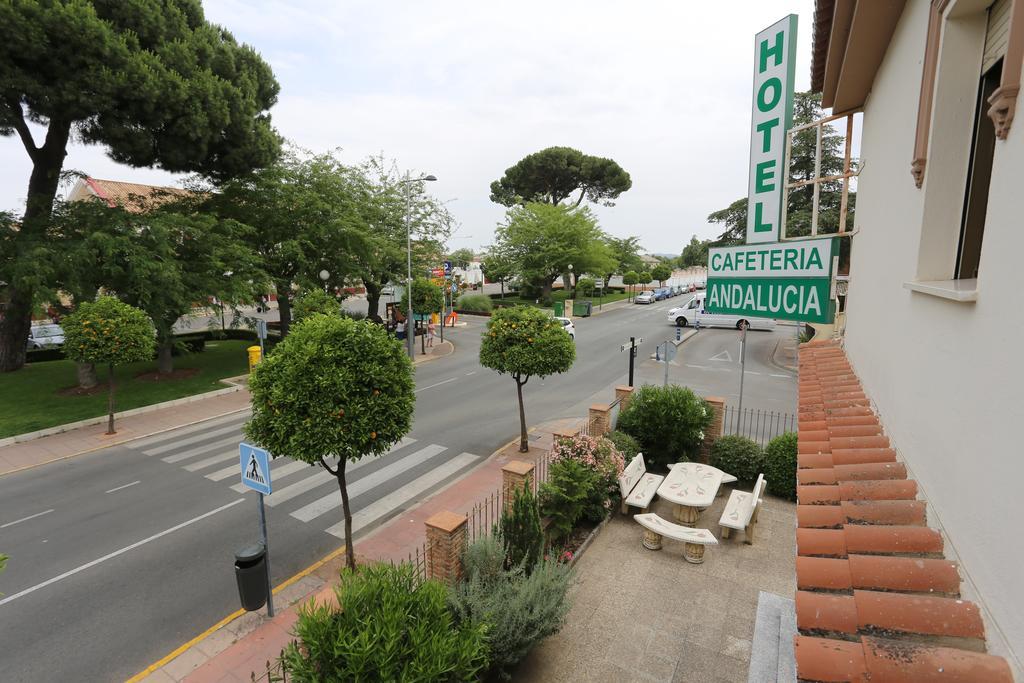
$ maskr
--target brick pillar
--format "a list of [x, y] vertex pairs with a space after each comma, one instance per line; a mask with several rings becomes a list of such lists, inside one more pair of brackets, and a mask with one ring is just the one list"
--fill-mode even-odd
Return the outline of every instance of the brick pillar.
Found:
[[626, 386], [615, 386], [615, 395], [620, 404], [620, 414], [627, 408], [634, 392], [634, 387]]
[[610, 419], [610, 407], [605, 404], [595, 404], [589, 407], [589, 434], [593, 437], [599, 437], [604, 435], [608, 430]]
[[533, 492], [535, 463], [521, 460], [513, 460], [502, 467], [502, 483], [503, 511], [508, 512], [512, 505], [516, 491], [520, 490], [525, 484]]
[[572, 439], [580, 434], [580, 427], [572, 427], [574, 428], [557, 430], [553, 432], [554, 443], [557, 443], [561, 439]]
[[464, 514], [456, 514], [445, 510], [432, 515], [425, 523], [427, 544], [426, 550], [427, 578], [439, 580], [452, 586], [462, 578], [461, 556], [468, 541], [468, 517]]
[[718, 397], [705, 397], [705, 401], [709, 404], [713, 414], [713, 418], [711, 424], [705, 431], [705, 436], [700, 455], [702, 462], [707, 463], [710, 455], [710, 450], [712, 445], [717, 438], [722, 435], [724, 428], [725, 399]]

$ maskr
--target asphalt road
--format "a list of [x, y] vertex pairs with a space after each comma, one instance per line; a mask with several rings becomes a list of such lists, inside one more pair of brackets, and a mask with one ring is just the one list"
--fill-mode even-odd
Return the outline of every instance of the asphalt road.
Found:
[[[4, 681], [118, 680], [130, 676], [239, 607], [232, 566], [234, 551], [257, 538], [256, 494], [237, 491], [237, 445], [245, 412], [0, 478], [0, 550], [12, 557], [0, 581], [0, 649]], [[443, 485], [519, 434], [514, 381], [481, 367], [477, 359], [485, 318], [446, 332], [458, 347], [454, 355], [418, 366], [416, 415], [409, 441], [386, 456], [359, 464], [348, 478], [359, 537]], [[675, 329], [666, 319], [666, 311], [689, 300], [684, 296], [647, 306], [619, 305], [596, 317], [577, 320], [577, 361], [570, 372], [544, 379], [532, 378], [524, 390], [529, 423], [564, 417], [583, 417], [590, 403], [610, 401], [614, 384], [625, 383], [628, 358], [619, 348], [631, 335], [645, 338], [637, 362], [637, 381], [661, 382], [664, 365], [648, 358], [656, 343], [674, 337]], [[280, 459], [271, 468], [275, 494], [267, 498], [273, 582], [277, 584], [339, 546], [340, 498], [335, 485], [315, 468]], [[679, 348], [679, 356], [669, 365], [670, 381], [685, 383], [700, 393], [736, 398], [739, 376], [737, 331], [703, 330]], [[780, 327], [776, 332], [749, 332], [744, 405], [795, 413], [795, 378], [769, 361], [777, 342], [794, 328]]]

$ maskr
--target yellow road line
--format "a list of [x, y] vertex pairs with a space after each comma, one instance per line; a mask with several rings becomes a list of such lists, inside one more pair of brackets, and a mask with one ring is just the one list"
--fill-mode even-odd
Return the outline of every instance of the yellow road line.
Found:
[[[239, 609], [221, 620], [198, 635], [175, 649], [140, 672], [128, 679], [125, 683], [136, 683], [170, 662], [198, 643], [241, 616], [247, 612], [243, 609]], [[276, 594], [295, 583], [345, 552], [346, 546], [344, 545], [282, 582], [271, 591]]]

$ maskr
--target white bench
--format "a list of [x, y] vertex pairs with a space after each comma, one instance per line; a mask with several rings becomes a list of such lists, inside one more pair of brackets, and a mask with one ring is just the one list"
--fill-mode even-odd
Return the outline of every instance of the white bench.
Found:
[[688, 527], [672, 523], [653, 513], [635, 515], [634, 520], [644, 527], [643, 546], [651, 550], [660, 550], [662, 546], [662, 537], [666, 536], [684, 543], [684, 559], [688, 562], [696, 564], [703, 563], [705, 546], [710, 545], [717, 545], [718, 541], [710, 531], [706, 529]]
[[753, 491], [749, 493], [737, 490], [732, 492], [720, 519], [719, 523], [722, 529], [722, 538], [728, 538], [732, 530], [745, 530], [744, 542], [751, 545], [753, 541], [753, 533], [766, 484], [763, 474], [759, 474], [754, 486]]
[[644, 511], [648, 508], [658, 488], [664, 479], [664, 476], [647, 473], [642, 454], [638, 454], [624, 469], [622, 474], [619, 478], [620, 491], [622, 498], [620, 510], [622, 514], [627, 514], [629, 506], [637, 507]]

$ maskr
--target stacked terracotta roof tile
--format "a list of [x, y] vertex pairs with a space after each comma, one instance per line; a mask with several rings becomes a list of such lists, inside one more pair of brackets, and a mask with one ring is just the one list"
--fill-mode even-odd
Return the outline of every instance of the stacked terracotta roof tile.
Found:
[[798, 677], [801, 681], [889, 683], [957, 682], [1013, 683], [1008, 663], [985, 652], [984, 627], [978, 606], [959, 597], [960, 577], [956, 563], [943, 559], [943, 536], [926, 525], [926, 502], [917, 499], [917, 486], [900, 463], [843, 350], [834, 342], [813, 342], [801, 346], [799, 388], [797, 579], [796, 609], [799, 633], [795, 640]]

